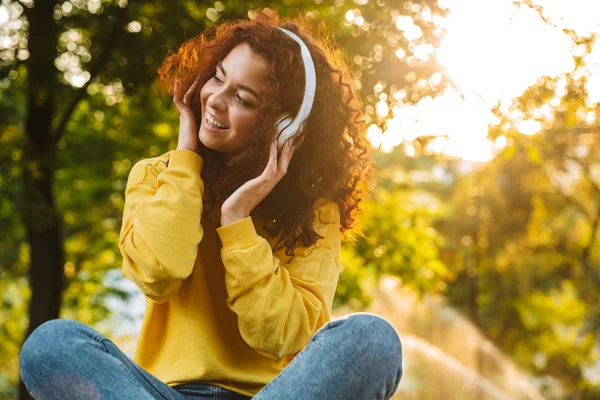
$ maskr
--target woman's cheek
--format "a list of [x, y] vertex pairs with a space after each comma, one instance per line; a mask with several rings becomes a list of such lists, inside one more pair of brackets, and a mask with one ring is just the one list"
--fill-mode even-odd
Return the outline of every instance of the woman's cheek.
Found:
[[250, 138], [256, 129], [257, 128], [258, 116], [251, 115], [239, 120], [238, 126], [242, 127], [240, 130], [241, 135], [244, 139], [245, 143], [246, 142], [250, 141]]

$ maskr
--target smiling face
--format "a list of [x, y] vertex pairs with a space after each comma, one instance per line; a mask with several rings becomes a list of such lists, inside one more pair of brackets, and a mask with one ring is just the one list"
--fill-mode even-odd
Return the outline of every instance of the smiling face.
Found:
[[251, 47], [246, 43], [240, 43], [218, 64], [214, 74], [201, 89], [200, 95], [202, 111], [202, 118], [198, 134], [201, 142], [208, 148], [225, 154], [229, 157], [237, 155], [244, 150], [252, 133], [253, 127], [259, 118], [266, 72], [268, 67], [267, 61], [262, 57], [252, 52]]

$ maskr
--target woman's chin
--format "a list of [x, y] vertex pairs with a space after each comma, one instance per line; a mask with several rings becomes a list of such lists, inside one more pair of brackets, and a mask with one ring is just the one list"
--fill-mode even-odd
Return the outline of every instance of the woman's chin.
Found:
[[215, 133], [206, 132], [205, 130], [201, 128], [198, 135], [200, 142], [207, 148], [219, 152], [223, 152], [223, 144], [221, 138], [215, 137]]

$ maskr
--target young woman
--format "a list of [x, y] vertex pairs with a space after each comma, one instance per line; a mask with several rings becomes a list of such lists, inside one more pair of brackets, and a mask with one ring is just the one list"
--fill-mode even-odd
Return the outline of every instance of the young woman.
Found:
[[46, 322], [29, 337], [21, 351], [21, 374], [28, 390], [36, 399], [378, 399], [388, 399], [395, 391], [403, 374], [400, 338], [390, 324], [376, 315], [361, 313], [330, 322], [330, 313], [339, 273], [340, 234], [350, 230], [357, 216], [362, 181], [370, 159], [359, 125], [360, 110], [340, 54], [325, 42], [300, 31], [300, 20], [280, 24], [277, 17], [261, 12], [252, 20], [226, 22], [187, 42], [165, 60], [159, 71], [163, 84], [172, 90], [174, 102], [181, 116], [177, 148], [161, 156], [140, 161], [132, 169], [128, 180], [120, 243], [124, 272], [146, 296], [147, 306], [134, 360], [129, 359], [109, 340], [80, 322], [60, 319]]

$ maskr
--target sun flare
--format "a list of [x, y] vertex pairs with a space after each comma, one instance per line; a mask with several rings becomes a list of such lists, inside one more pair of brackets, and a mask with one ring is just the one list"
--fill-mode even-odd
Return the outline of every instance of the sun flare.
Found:
[[[381, 132], [371, 130], [370, 138], [386, 152], [404, 141], [422, 135], [435, 135], [441, 137], [432, 142], [431, 150], [475, 161], [489, 161], [493, 156], [494, 150], [500, 147], [498, 142], [494, 143], [487, 139], [488, 127], [497, 120], [490, 110], [501, 101], [508, 103], [543, 76], [555, 77], [574, 69], [572, 41], [562, 29], [571, 29], [582, 35], [600, 33], [600, 2], [593, 0], [562, 1], [558, 0], [537, 0], [533, 3], [544, 7], [544, 15], [552, 24], [544, 22], [536, 10], [524, 5], [515, 5], [512, 0], [479, 1], [475, 0], [443, 0], [443, 6], [449, 8], [445, 36], [441, 39], [439, 48], [435, 49], [435, 55], [463, 97], [454, 90], [447, 89], [434, 98], [426, 97], [415, 105], [398, 106], [393, 118], [388, 122], [387, 129]], [[534, 134], [541, 128], [533, 122], [524, 121], [519, 128], [522, 133]], [[596, 61], [596, 71], [590, 74], [590, 82], [598, 82], [600, 78], [600, 62]], [[600, 88], [596, 91], [590, 90], [590, 96], [600, 97]], [[600, 52], [597, 45], [591, 56]]]

